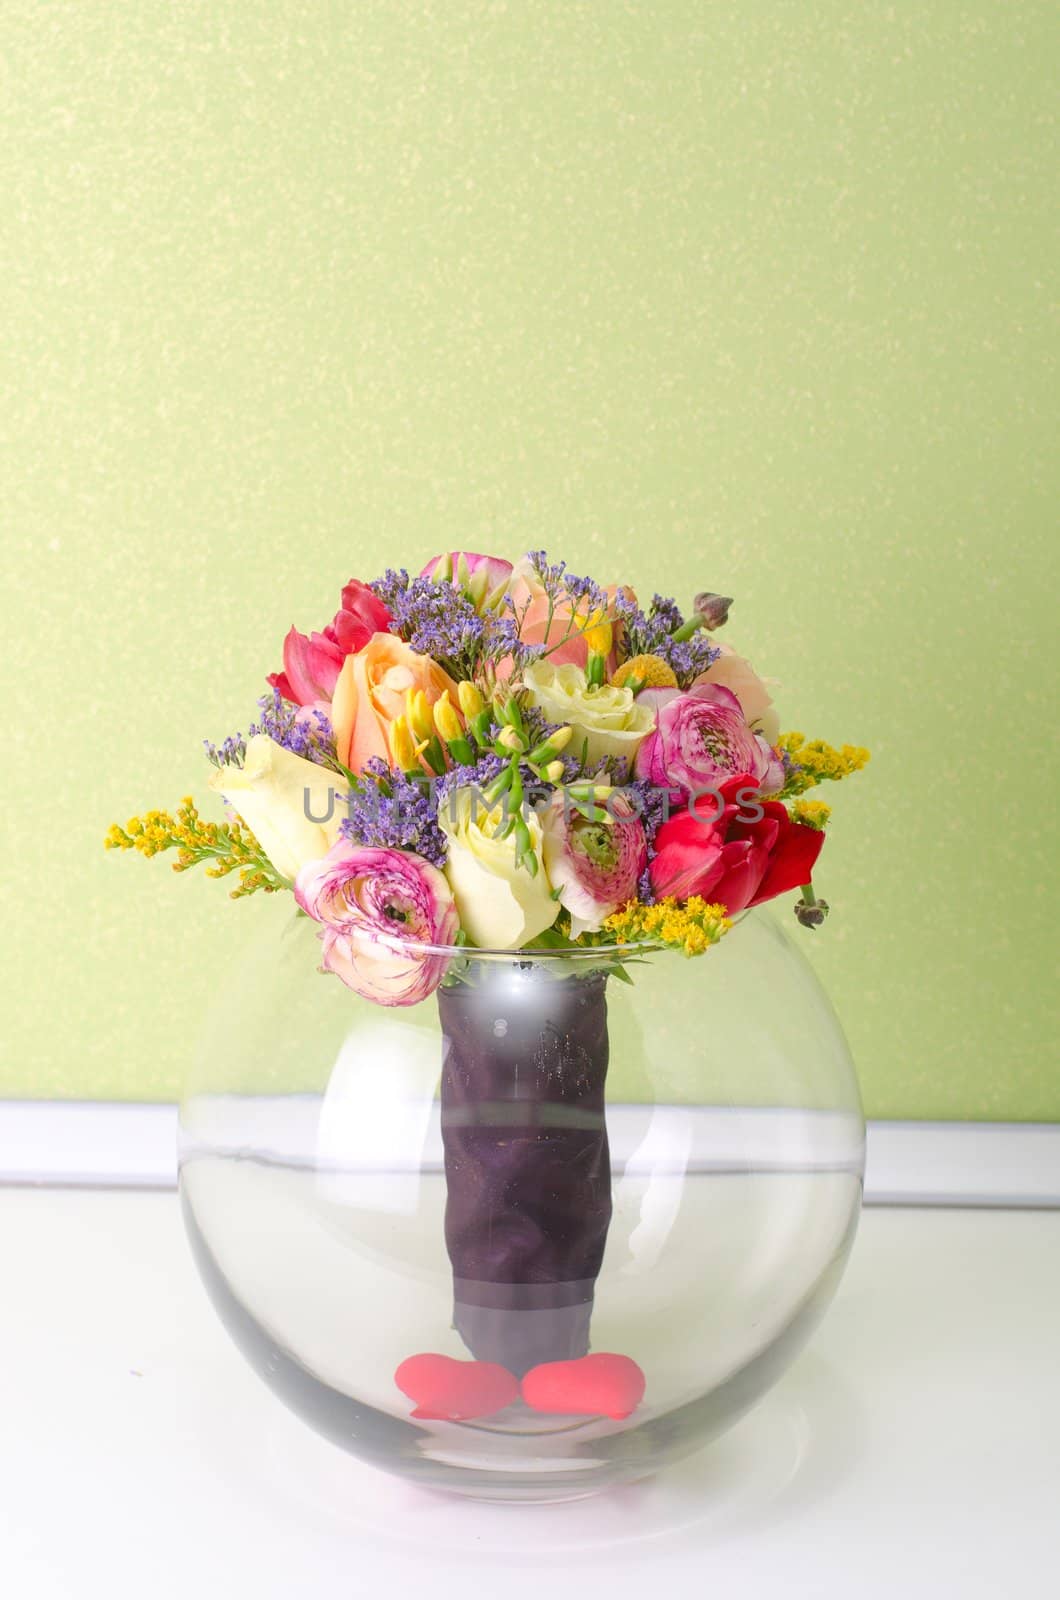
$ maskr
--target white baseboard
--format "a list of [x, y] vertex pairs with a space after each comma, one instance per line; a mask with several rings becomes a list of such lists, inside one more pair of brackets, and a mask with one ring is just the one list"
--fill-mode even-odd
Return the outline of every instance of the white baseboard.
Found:
[[[865, 1196], [866, 1204], [1010, 1207], [1060, 1207], [1060, 1124], [875, 1121], [869, 1123]], [[0, 1101], [0, 1184], [168, 1189], [176, 1186], [176, 1106], [132, 1103]]]

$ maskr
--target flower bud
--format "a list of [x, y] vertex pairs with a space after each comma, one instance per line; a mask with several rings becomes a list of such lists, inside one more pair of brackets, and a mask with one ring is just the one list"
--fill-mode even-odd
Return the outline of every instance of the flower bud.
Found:
[[702, 592], [696, 596], [693, 605], [694, 612], [701, 622], [703, 628], [707, 631], [712, 631], [724, 625], [728, 619], [729, 612], [734, 599], [709, 592]]
[[469, 720], [478, 716], [486, 708], [482, 696], [476, 685], [470, 681], [463, 681], [458, 684], [457, 691], [460, 708], [464, 716]]
[[470, 575], [466, 591], [477, 612], [481, 613], [486, 600], [489, 583], [489, 572], [487, 567], [483, 565]]
[[795, 903], [794, 910], [795, 916], [802, 926], [814, 929], [823, 924], [829, 912], [829, 903], [821, 898], [815, 898], [810, 902], [800, 900]]
[[405, 716], [398, 716], [389, 727], [389, 742], [392, 759], [397, 767], [406, 772], [419, 770], [421, 766], [420, 754], [425, 745], [416, 743], [411, 733]]
[[406, 694], [406, 718], [409, 729], [416, 740], [429, 740], [433, 734], [434, 730], [430, 704], [424, 691], [409, 689]]
[[441, 740], [447, 744], [462, 737], [463, 730], [456, 712], [451, 703], [448, 690], [445, 690], [435, 703], [433, 709], [434, 726]]
[[565, 767], [563, 761], [558, 759], [551, 762], [543, 769], [545, 778], [551, 783], [556, 784], [561, 783], [565, 774]]
[[522, 754], [526, 748], [526, 742], [513, 726], [505, 725], [498, 735], [497, 742], [502, 748], [513, 753]]
[[612, 625], [603, 612], [598, 610], [590, 618], [584, 636], [588, 652], [605, 657], [609, 654], [612, 647], [613, 637]]

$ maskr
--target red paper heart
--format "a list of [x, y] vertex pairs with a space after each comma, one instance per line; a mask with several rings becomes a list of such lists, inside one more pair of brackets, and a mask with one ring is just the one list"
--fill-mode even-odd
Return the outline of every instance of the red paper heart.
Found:
[[625, 1356], [600, 1352], [575, 1360], [542, 1364], [528, 1372], [522, 1381], [522, 1396], [527, 1406], [542, 1412], [570, 1415], [600, 1415], [623, 1421], [641, 1403], [645, 1390], [645, 1376], [635, 1361]]
[[518, 1380], [504, 1368], [496, 1364], [471, 1361], [462, 1361], [439, 1354], [426, 1353], [410, 1357], [400, 1364], [394, 1375], [395, 1383], [403, 1393], [417, 1403], [411, 1416], [426, 1419], [459, 1421], [492, 1414], [503, 1409], [517, 1399], [519, 1394]]

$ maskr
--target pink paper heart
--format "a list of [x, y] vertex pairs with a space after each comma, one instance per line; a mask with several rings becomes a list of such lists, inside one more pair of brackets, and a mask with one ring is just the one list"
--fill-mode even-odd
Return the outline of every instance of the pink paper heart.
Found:
[[394, 1374], [395, 1383], [402, 1392], [417, 1404], [411, 1416], [424, 1419], [459, 1421], [492, 1414], [503, 1409], [519, 1396], [519, 1381], [504, 1368], [496, 1364], [472, 1361], [462, 1361], [439, 1354], [425, 1353], [412, 1356], [401, 1363]]
[[600, 1352], [575, 1360], [542, 1364], [528, 1372], [522, 1381], [522, 1396], [528, 1406], [538, 1411], [567, 1415], [600, 1415], [623, 1421], [640, 1403], [645, 1393], [645, 1376], [635, 1361], [623, 1355]]

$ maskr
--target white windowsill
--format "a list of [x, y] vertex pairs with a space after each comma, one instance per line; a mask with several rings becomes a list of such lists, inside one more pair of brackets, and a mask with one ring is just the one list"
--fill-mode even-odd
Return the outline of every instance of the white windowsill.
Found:
[[[865, 1198], [867, 1204], [1026, 1207], [1060, 1207], [1060, 1125], [878, 1121], [869, 1123]], [[169, 1189], [176, 1183], [176, 1106], [132, 1103], [0, 1101], [0, 1184]], [[615, 1106], [609, 1114], [621, 1116], [627, 1108]]]

